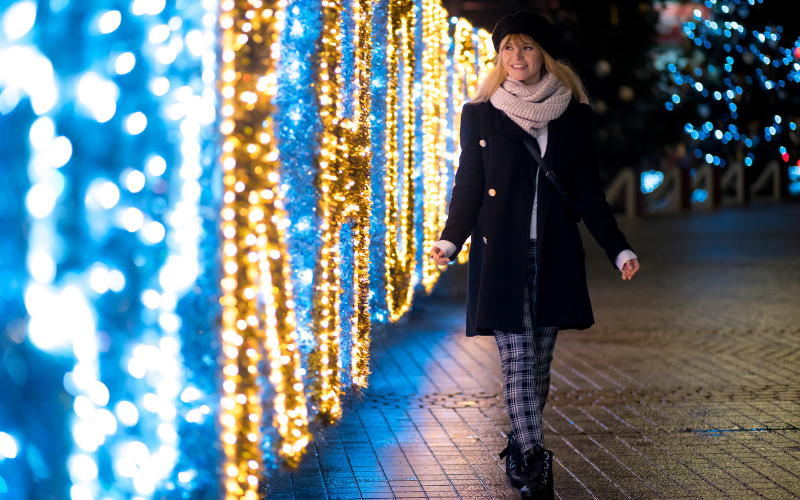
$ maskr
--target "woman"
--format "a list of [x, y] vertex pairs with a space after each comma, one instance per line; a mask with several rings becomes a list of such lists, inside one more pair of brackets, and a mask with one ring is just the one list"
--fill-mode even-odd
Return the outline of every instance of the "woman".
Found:
[[[455, 260], [465, 240], [470, 236], [467, 312], [467, 336], [493, 335], [498, 343], [503, 371], [505, 400], [512, 427], [509, 439], [507, 474], [524, 499], [553, 498], [552, 475], [552, 453], [544, 447], [541, 415], [549, 392], [550, 367], [557, 331], [567, 329], [586, 329], [594, 323], [587, 287], [582, 244], [573, 209], [579, 210], [586, 226], [627, 281], [639, 270], [639, 262], [616, 223], [604, 196], [591, 140], [592, 109], [579, 79], [568, 66], [555, 60], [561, 55], [557, 29], [539, 14], [522, 12], [500, 19], [492, 35], [497, 56], [475, 99], [463, 108], [460, 135], [462, 151], [445, 228], [429, 254], [439, 266]], [[563, 188], [564, 194], [548, 179], [524, 142], [537, 149]]]

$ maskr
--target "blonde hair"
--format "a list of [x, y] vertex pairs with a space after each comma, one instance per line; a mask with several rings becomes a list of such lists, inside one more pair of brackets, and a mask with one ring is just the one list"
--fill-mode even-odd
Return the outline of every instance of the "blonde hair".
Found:
[[[533, 45], [541, 50], [544, 61], [542, 75], [546, 72], [552, 73], [566, 86], [570, 89], [575, 99], [582, 103], [592, 104], [582, 82], [577, 75], [574, 69], [565, 62], [560, 62], [554, 59], [532, 38], [523, 34], [510, 34], [503, 39], [499, 46], [501, 51], [506, 44], [511, 43], [518, 46], [527, 45]], [[493, 62], [493, 66], [479, 86], [475, 97], [471, 102], [487, 102], [506, 79], [508, 75], [507, 71], [502, 62], [502, 56], [499, 51]]]

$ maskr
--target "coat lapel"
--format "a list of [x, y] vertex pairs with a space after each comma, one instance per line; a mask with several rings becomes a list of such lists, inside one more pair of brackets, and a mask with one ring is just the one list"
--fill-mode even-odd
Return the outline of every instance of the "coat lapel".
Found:
[[518, 139], [531, 138], [531, 136], [503, 112], [495, 108], [497, 112], [496, 127], [499, 131], [512, 138]]
[[586, 128], [578, 118], [579, 110], [579, 103], [574, 98], [568, 107], [560, 117], [550, 122], [548, 126], [548, 143], [544, 158], [548, 165], [553, 169], [557, 177], [561, 176], [579, 153], [585, 139]]

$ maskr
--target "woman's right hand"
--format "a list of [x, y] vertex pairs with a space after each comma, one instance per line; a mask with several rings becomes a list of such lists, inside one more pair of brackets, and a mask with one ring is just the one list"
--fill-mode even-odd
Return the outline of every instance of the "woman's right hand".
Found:
[[445, 256], [445, 252], [437, 246], [432, 246], [430, 253], [430, 258], [432, 258], [437, 265], [441, 266], [449, 264], [451, 262], [449, 258]]

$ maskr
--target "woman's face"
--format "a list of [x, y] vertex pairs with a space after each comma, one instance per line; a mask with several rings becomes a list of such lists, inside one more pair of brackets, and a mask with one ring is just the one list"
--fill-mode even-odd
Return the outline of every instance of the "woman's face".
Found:
[[504, 66], [510, 77], [522, 81], [527, 85], [537, 84], [541, 79], [541, 73], [543, 62], [543, 55], [541, 50], [537, 46], [525, 44], [519, 45], [507, 40], [501, 48], [501, 53]]

